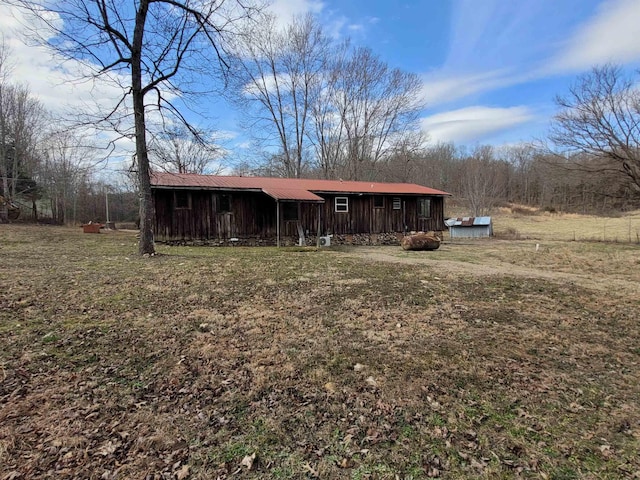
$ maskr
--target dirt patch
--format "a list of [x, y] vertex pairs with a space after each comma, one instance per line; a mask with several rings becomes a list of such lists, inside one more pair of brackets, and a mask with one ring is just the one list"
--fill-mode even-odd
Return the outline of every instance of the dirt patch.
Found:
[[[541, 248], [540, 243], [492, 240], [470, 243], [445, 244], [441, 246], [440, 252], [426, 252], [408, 253], [403, 251], [398, 247], [362, 247], [346, 250], [346, 255], [374, 262], [386, 262], [410, 265], [422, 265], [439, 272], [440, 277], [460, 275], [487, 276], [512, 276], [545, 279], [556, 282], [567, 282], [587, 288], [592, 288], [609, 292], [612, 296], [626, 296], [631, 295], [640, 296], [640, 270], [636, 268], [640, 261], [640, 249], [634, 254], [631, 248], [627, 257], [630, 263], [625, 270], [614, 271], [615, 265], [609, 266], [609, 275], [598, 274], [592, 271], [576, 272], [557, 271], [552, 268], [563, 267], [557, 264], [550, 268], [545, 268], [549, 254], [554, 249], [565, 249], [573, 243], [559, 242], [546, 242]], [[536, 267], [517, 264], [518, 256], [509, 257], [508, 249], [519, 252], [527, 251], [531, 263], [537, 263]], [[471, 261], [460, 260], [464, 251], [474, 250]], [[503, 258], [492, 263], [496, 252], [500, 252]], [[486, 255], [482, 263], [473, 263], [479, 256]], [[574, 252], [574, 256], [580, 256], [581, 252]]]

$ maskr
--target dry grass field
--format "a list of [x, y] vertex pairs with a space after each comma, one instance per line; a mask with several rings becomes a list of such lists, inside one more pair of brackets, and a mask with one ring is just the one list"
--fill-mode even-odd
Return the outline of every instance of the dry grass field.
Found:
[[123, 231], [90, 236], [70, 228], [0, 225], [0, 479], [63, 478], [114, 479], [341, 478], [362, 479], [481, 478], [603, 479], [640, 478], [640, 247], [635, 243], [563, 241], [547, 234], [557, 225], [554, 218], [507, 215], [496, 217], [496, 231], [517, 230], [521, 238], [447, 242], [434, 252], [404, 252], [397, 247], [311, 249], [159, 247], [159, 256], [138, 258], [133, 234]]
[[513, 214], [511, 209], [502, 208], [496, 217], [497, 222], [495, 227], [497, 235], [515, 236], [521, 238], [546, 240], [622, 242], [640, 244], [640, 211], [629, 212], [617, 217], [606, 217], [565, 213], [557, 213], [541, 212], [523, 207], [516, 207]]

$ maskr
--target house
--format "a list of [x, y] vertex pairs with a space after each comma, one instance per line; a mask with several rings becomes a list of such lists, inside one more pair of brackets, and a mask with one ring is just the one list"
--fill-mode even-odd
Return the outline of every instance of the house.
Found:
[[449, 228], [450, 238], [486, 238], [493, 235], [493, 226], [491, 217], [485, 217], [464, 217], [447, 219], [445, 223]]
[[415, 184], [348, 181], [161, 173], [155, 173], [150, 177], [155, 210], [155, 240], [169, 243], [195, 243], [225, 245], [241, 244], [246, 245], [314, 245], [318, 242], [340, 244], [398, 244], [403, 233], [410, 231], [443, 231], [446, 227], [444, 223], [444, 199], [449, 193]]

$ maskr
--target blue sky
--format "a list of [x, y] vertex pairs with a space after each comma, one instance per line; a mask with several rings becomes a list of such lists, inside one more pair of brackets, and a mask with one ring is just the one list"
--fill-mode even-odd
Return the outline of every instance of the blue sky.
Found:
[[453, 141], [460, 144], [474, 145], [480, 143], [500, 144], [527, 141], [545, 134], [555, 109], [554, 96], [565, 92], [577, 76], [595, 65], [610, 62], [619, 63], [630, 71], [640, 66], [640, 0], [443, 0], [392, 2], [381, 0], [362, 0], [347, 2], [325, 0], [321, 2], [291, 1], [296, 5], [304, 4], [316, 10], [328, 29], [351, 37], [354, 42], [370, 47], [391, 65], [419, 74], [425, 82], [424, 94], [428, 105], [421, 123], [433, 141]]
[[[328, 33], [338, 39], [350, 37], [353, 43], [369, 47], [391, 65], [420, 75], [425, 84], [423, 93], [427, 106], [420, 122], [432, 142], [451, 141], [463, 145], [520, 143], [544, 136], [555, 109], [553, 99], [555, 95], [565, 93], [576, 76], [599, 64], [615, 61], [631, 72], [640, 66], [640, 0], [429, 0], [397, 2], [386, 0], [275, 0], [271, 8], [283, 24], [294, 14], [314, 13]], [[32, 92], [40, 98], [48, 109], [55, 111], [70, 107], [82, 108], [83, 103], [97, 99], [105, 105], [118, 96], [109, 86], [68, 82], [73, 76], [73, 68], [58, 69], [44, 49], [26, 46], [19, 41], [19, 24], [10, 14], [9, 7], [0, 4], [0, 28], [14, 55], [14, 78], [29, 84]], [[218, 104], [210, 109], [217, 112], [212, 123], [225, 134], [227, 148], [238, 151], [246, 144], [247, 134], [238, 126], [236, 114], [223, 105]]]

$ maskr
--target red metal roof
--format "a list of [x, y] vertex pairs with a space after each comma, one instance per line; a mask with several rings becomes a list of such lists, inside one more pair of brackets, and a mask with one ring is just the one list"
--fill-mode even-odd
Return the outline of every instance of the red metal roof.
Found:
[[261, 189], [264, 193], [277, 200], [288, 201], [300, 201], [324, 203], [324, 199], [307, 190], [301, 189], [295, 189], [271, 187]]
[[393, 183], [304, 179], [261, 177], [247, 177], [165, 173], [152, 173], [151, 178], [151, 186], [157, 188], [188, 188], [224, 190], [239, 190], [262, 191], [276, 200], [305, 201], [325, 201], [314, 193], [357, 193], [380, 194], [415, 195], [446, 196], [451, 194], [446, 192], [415, 184], [403, 183]]

